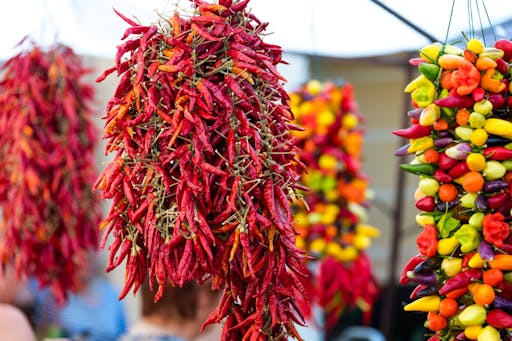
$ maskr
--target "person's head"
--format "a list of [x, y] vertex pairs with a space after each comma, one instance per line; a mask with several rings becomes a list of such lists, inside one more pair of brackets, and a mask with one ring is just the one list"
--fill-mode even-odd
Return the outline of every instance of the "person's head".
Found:
[[219, 302], [220, 295], [218, 291], [213, 291], [208, 283], [201, 285], [194, 282], [185, 283], [182, 287], [167, 285], [161, 298], [155, 304], [154, 299], [156, 290], [150, 291], [147, 281], [141, 287], [142, 309], [142, 317], [149, 318], [158, 318], [163, 322], [167, 321], [180, 322], [192, 322], [196, 323], [200, 326], [215, 308]]

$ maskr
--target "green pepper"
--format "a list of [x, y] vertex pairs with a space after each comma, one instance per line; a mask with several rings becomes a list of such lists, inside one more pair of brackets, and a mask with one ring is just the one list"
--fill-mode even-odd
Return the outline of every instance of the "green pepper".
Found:
[[400, 166], [402, 170], [406, 171], [413, 174], [420, 175], [425, 175], [429, 176], [433, 175], [435, 168], [436, 167], [430, 164], [401, 164]]
[[418, 67], [419, 71], [429, 80], [433, 82], [436, 81], [440, 73], [440, 68], [438, 65], [430, 63], [421, 63]]
[[480, 235], [477, 229], [472, 226], [468, 224], [463, 224], [460, 228], [454, 235], [456, 239], [460, 242], [461, 246], [461, 252], [466, 253], [473, 251], [477, 247], [480, 240]]
[[461, 221], [453, 217], [453, 212], [449, 212], [444, 214], [438, 222], [437, 227], [440, 233], [440, 237], [443, 238], [447, 238], [453, 230], [454, 230], [459, 227]]
[[[440, 107], [442, 112], [443, 113], [444, 113], [447, 118], [453, 119], [456, 113], [456, 109], [442, 106]], [[450, 96], [450, 90], [443, 88], [440, 93], [438, 97], [440, 99], [442, 99]]]

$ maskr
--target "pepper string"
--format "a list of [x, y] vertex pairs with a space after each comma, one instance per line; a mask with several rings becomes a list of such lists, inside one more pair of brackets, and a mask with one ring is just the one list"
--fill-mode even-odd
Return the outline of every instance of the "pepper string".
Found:
[[408, 113], [411, 123], [410, 127], [393, 132], [410, 141], [405, 146], [396, 151], [397, 155], [413, 154], [415, 158], [408, 164], [402, 165], [403, 170], [419, 175], [420, 179], [415, 195], [417, 213], [416, 220], [421, 230], [417, 238], [418, 255], [412, 257], [403, 269], [400, 279], [402, 285], [410, 282], [418, 284], [410, 296], [411, 302], [403, 306], [406, 311], [427, 312], [425, 326], [431, 331], [429, 340], [512, 340], [512, 236], [510, 232], [512, 201], [511, 195], [512, 163], [512, 126], [510, 110], [512, 104], [510, 66], [512, 59], [512, 42], [505, 39], [499, 40], [492, 46], [485, 46], [477, 37], [466, 41], [463, 48], [448, 44], [434, 43], [421, 49], [418, 58], [411, 59], [410, 63], [418, 67], [420, 75], [405, 87], [405, 91], [411, 94], [412, 103], [415, 108]]
[[161, 20], [158, 24], [143, 26], [118, 13], [129, 24], [117, 53], [115, 66], [105, 71], [98, 81], [115, 71], [121, 79], [106, 109], [104, 137], [107, 141], [106, 154], [113, 153], [115, 158], [106, 167], [94, 185], [105, 198], [112, 199], [110, 211], [101, 226], [105, 230], [100, 247], [105, 247], [107, 236], [112, 235], [107, 272], [126, 262], [126, 280], [120, 299], [133, 288], [134, 294], [148, 275], [151, 288], [158, 288], [154, 300], [160, 299], [165, 285], [182, 285], [189, 281], [202, 282], [211, 277], [213, 289], [224, 289], [221, 303], [204, 324], [223, 322], [222, 340], [278, 340], [290, 337], [300, 339], [294, 325], [303, 322], [301, 308], [308, 299], [300, 280], [307, 275], [305, 252], [296, 246], [290, 204], [295, 199], [304, 165], [296, 159], [297, 148], [290, 132], [293, 128], [288, 95], [283, 88], [284, 79], [275, 68], [282, 61], [281, 47], [263, 42], [261, 36], [267, 26], [245, 10], [249, 1], [223, 0], [216, 4], [195, 0], [190, 14], [176, 12], [167, 20]]
[[65, 300], [67, 291], [76, 289], [80, 283], [77, 274], [81, 263], [86, 260], [88, 251], [97, 249], [98, 239], [97, 227], [101, 217], [99, 199], [92, 192], [92, 184], [97, 176], [94, 167], [94, 147], [97, 140], [97, 133], [91, 120], [90, 102], [93, 97], [93, 88], [80, 80], [87, 71], [82, 65], [81, 59], [70, 48], [63, 45], [56, 45], [44, 50], [34, 43], [30, 47], [3, 63], [0, 84], [0, 156], [0, 206], [2, 210], [2, 219], [0, 227], [0, 264], [4, 267], [12, 264], [18, 276], [35, 277], [41, 286], [50, 286], [57, 299], [61, 302]]
[[295, 225], [300, 234], [297, 238], [297, 245], [306, 250], [314, 257], [318, 267], [317, 276], [311, 276], [310, 288], [320, 307], [324, 310], [326, 331], [330, 331], [338, 321], [346, 307], [359, 307], [364, 313], [366, 323], [369, 321], [373, 304], [379, 293], [378, 285], [372, 274], [371, 263], [364, 250], [370, 246], [371, 238], [379, 236], [379, 230], [367, 223], [367, 212], [370, 194], [368, 187], [368, 178], [362, 171], [362, 150], [364, 130], [364, 117], [360, 114], [354, 97], [353, 88], [350, 83], [336, 84], [331, 81], [322, 83], [316, 80], [311, 80], [290, 95], [292, 112], [295, 116], [295, 122], [304, 129], [294, 132], [299, 150], [299, 157], [307, 166], [308, 172], [303, 174], [301, 181], [310, 190], [303, 193], [305, 203], [298, 203], [293, 206], [295, 213]]

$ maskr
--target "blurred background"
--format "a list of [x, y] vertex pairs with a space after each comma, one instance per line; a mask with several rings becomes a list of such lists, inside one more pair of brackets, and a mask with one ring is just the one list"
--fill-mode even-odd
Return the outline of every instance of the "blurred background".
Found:
[[[416, 210], [413, 196], [417, 183], [416, 177], [399, 171], [400, 159], [392, 154], [405, 142], [390, 132], [405, 125], [404, 118], [410, 102], [404, 97], [403, 88], [417, 73], [409, 67], [408, 60], [417, 56], [419, 49], [433, 41], [460, 43], [469, 25], [467, 1], [453, 1], [439, 0], [423, 1], [383, 0], [379, 1], [365, 0], [252, 0], [249, 6], [254, 14], [261, 20], [269, 23], [265, 40], [283, 47], [288, 65], [281, 65], [280, 71], [288, 81], [285, 87], [291, 92], [310, 79], [327, 80], [345, 80], [353, 85], [360, 113], [366, 117], [366, 134], [364, 142], [364, 170], [370, 179], [370, 186], [374, 195], [369, 213], [369, 223], [381, 229], [381, 237], [375, 240], [368, 252], [371, 258], [376, 276], [383, 287], [396, 285], [400, 270], [408, 259], [417, 253], [415, 240], [418, 233], [415, 221]], [[106, 69], [112, 66], [117, 46], [127, 25], [114, 13], [114, 9], [145, 24], [157, 21], [159, 15], [166, 16], [177, 7], [188, 7], [188, 1], [146, 0], [18, 0], [3, 3], [0, 15], [0, 27], [3, 34], [0, 43], [0, 63], [17, 52], [16, 44], [27, 35], [43, 45], [58, 41], [70, 46], [84, 58], [85, 64], [93, 70], [89, 76], [91, 84]], [[491, 40], [512, 37], [512, 8], [501, 0], [485, 0], [478, 9], [482, 14], [473, 25], [482, 29], [482, 34]], [[104, 109], [117, 83], [116, 76], [111, 76], [97, 85], [95, 107], [98, 130], [103, 128]], [[129, 296], [125, 300], [130, 322], [137, 320], [139, 310], [137, 300]], [[124, 268], [120, 267], [105, 276], [116, 286], [120, 288], [124, 275]], [[102, 142], [97, 149], [97, 168], [102, 170], [107, 160]], [[393, 309], [401, 310], [398, 294], [395, 293]], [[381, 306], [387, 306], [384, 298]]]

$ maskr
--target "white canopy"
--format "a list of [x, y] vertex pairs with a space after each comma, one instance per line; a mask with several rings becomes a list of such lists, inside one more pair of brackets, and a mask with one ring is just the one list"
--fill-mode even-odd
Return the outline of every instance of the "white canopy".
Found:
[[[259, 19], [269, 23], [267, 41], [282, 46], [286, 52], [292, 52], [347, 57], [379, 55], [420, 48], [430, 42], [426, 38], [370, 0], [252, 0], [249, 7]], [[73, 47], [78, 53], [108, 57], [113, 56], [126, 25], [114, 12], [113, 7], [129, 17], [135, 17], [145, 24], [158, 20], [158, 13], [170, 14], [177, 6], [188, 7], [190, 0], [18, 0], [3, 2], [0, 14], [0, 25], [2, 33], [0, 58], [6, 58], [14, 53], [13, 47], [27, 34], [43, 45], [56, 39]], [[379, 0], [384, 4], [440, 41], [445, 41], [453, 1], [445, 0]], [[456, 0], [448, 36], [460, 38], [462, 30], [469, 35], [470, 19], [468, 12], [468, 3], [472, 4], [473, 25], [479, 32], [481, 23], [486, 28], [492, 21], [498, 38], [505, 37], [506, 33], [498, 24], [512, 18], [512, 7], [504, 0]]]

